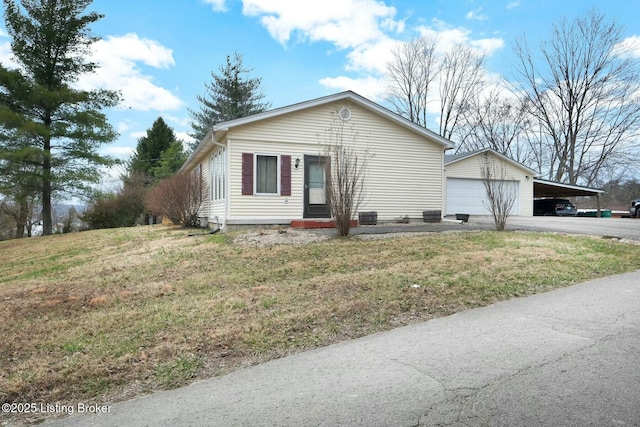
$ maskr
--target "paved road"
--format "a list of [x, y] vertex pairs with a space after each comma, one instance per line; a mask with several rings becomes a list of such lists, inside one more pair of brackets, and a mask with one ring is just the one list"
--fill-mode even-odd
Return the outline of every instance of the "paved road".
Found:
[[345, 425], [368, 426], [483, 426], [640, 426], [640, 276], [638, 272], [598, 280], [532, 297], [512, 300], [273, 361], [179, 389], [160, 393], [113, 405], [106, 416], [77, 416], [46, 424], [50, 426], [261, 426], [332, 426]]

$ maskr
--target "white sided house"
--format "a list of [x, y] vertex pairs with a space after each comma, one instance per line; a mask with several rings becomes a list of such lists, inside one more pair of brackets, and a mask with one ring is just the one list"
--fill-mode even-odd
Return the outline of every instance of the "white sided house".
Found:
[[226, 226], [264, 224], [289, 224], [295, 220], [330, 217], [327, 201], [325, 164], [328, 160], [326, 148], [337, 130], [342, 132], [343, 143], [368, 160], [362, 203], [358, 211], [376, 211], [378, 221], [390, 221], [399, 217], [422, 218], [424, 211], [443, 211], [445, 188], [444, 151], [453, 147], [449, 141], [428, 130], [353, 92], [347, 91], [254, 115], [217, 124], [193, 152], [183, 166], [181, 171], [200, 174], [205, 184], [200, 212], [202, 225]]
[[[533, 216], [534, 177], [538, 174], [533, 170], [491, 149], [486, 149], [453, 155], [446, 155], [445, 160], [446, 190], [446, 215], [464, 214], [485, 215], [491, 215], [485, 187], [485, 179], [489, 178], [499, 184], [501, 188], [515, 199], [510, 215]], [[492, 176], [487, 177], [483, 170], [489, 170]]]

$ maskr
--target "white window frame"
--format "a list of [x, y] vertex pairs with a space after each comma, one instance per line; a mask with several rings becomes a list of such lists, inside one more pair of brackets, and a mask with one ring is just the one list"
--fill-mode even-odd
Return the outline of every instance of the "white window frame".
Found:
[[[253, 167], [254, 175], [254, 195], [263, 196], [279, 196], [281, 191], [281, 158], [279, 154], [267, 153], [254, 153], [254, 163]], [[274, 193], [260, 193], [257, 191], [258, 187], [258, 157], [276, 157], [276, 166], [277, 178], [276, 187], [277, 191]]]
[[226, 163], [226, 148], [220, 148], [210, 157], [210, 172], [211, 194], [211, 200], [215, 202], [220, 202], [225, 200], [226, 196], [226, 171], [225, 167]]
[[210, 170], [209, 168], [210, 175], [209, 177], [210, 179], [210, 199], [215, 202], [215, 176], [216, 168], [215, 163], [216, 157], [216, 153], [214, 153], [210, 158], [209, 163]]

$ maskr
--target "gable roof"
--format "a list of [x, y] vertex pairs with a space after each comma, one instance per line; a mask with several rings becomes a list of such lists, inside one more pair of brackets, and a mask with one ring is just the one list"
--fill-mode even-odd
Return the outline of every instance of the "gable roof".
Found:
[[483, 148], [485, 149], [476, 150], [468, 152], [463, 153], [459, 153], [452, 155], [445, 155], [445, 159], [444, 161], [445, 167], [450, 164], [458, 162], [468, 158], [473, 157], [485, 153], [489, 153], [514, 166], [523, 170], [527, 171], [530, 175], [534, 177], [538, 175], [537, 171], [533, 170], [522, 164], [504, 155], [493, 149], [489, 148]]
[[430, 130], [416, 124], [380, 105], [352, 91], [346, 91], [278, 108], [261, 113], [216, 124], [207, 134], [192, 153], [184, 164], [181, 169], [182, 170], [195, 159], [199, 157], [204, 149], [212, 145], [229, 130], [235, 127], [244, 125], [294, 112], [343, 100], [349, 100], [359, 105], [372, 112], [380, 115], [439, 144], [445, 149], [449, 149], [453, 148], [453, 144], [447, 139]]
[[234, 127], [243, 125], [293, 112], [302, 110], [342, 100], [350, 100], [373, 112], [383, 116], [409, 129], [435, 141], [447, 148], [453, 148], [453, 144], [450, 141], [434, 132], [416, 124], [380, 105], [352, 91], [346, 91], [335, 94], [302, 102], [241, 118], [219, 123], [214, 126], [213, 131], [224, 131]]

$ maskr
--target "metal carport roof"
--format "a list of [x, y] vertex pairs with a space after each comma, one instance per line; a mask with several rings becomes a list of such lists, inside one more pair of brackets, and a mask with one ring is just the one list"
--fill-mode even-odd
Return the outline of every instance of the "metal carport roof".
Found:
[[538, 178], [533, 178], [534, 190], [534, 198], [549, 197], [562, 197], [585, 196], [598, 196], [606, 191], [594, 188], [593, 188], [561, 183], [545, 180]]

